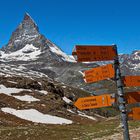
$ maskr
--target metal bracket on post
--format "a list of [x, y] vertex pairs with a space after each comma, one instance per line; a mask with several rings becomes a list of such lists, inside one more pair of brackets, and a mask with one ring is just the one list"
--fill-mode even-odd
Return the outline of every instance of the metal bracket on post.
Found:
[[128, 121], [128, 117], [126, 107], [126, 102], [124, 97], [125, 95], [124, 96], [123, 84], [121, 76], [121, 74], [119, 60], [118, 56], [117, 47], [118, 46], [114, 45], [114, 48], [116, 52], [116, 58], [114, 60], [114, 66], [115, 74], [115, 78], [117, 89], [117, 95], [116, 95], [119, 107], [119, 108], [121, 115], [122, 126], [123, 130], [123, 134], [124, 140], [130, 140], [129, 132]]

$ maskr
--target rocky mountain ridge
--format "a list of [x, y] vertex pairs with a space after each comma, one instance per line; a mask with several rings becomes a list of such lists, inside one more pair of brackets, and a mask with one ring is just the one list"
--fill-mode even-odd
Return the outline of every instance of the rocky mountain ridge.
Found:
[[128, 55], [122, 55], [121, 58], [123, 58], [122, 67], [123, 74], [128, 75], [140, 75], [140, 50], [135, 50], [137, 51], [132, 52], [132, 54]]
[[[40, 34], [39, 29], [37, 25], [29, 15], [29, 14], [26, 13], [24, 17], [22, 22], [20, 24], [12, 34], [10, 39], [7, 45], [3, 46], [1, 50], [1, 59], [7, 61], [5, 60], [12, 61], [17, 61], [21, 60], [23, 61], [30, 60], [34, 60], [35, 59], [30, 56], [33, 56], [31, 55], [39, 56], [42, 58], [46, 57], [48, 61], [55, 61], [62, 62], [66, 60], [69, 61], [74, 61], [71, 57], [67, 56], [60, 48], [50, 41], [51, 40], [46, 39], [44, 35]], [[27, 60], [27, 56], [32, 58], [31, 59], [29, 58]], [[23, 56], [22, 59], [19, 57]], [[31, 53], [35, 52], [34, 53], [34, 54]], [[17, 52], [16, 54], [14, 53]], [[23, 53], [22, 55], [20, 54]], [[25, 60], [24, 58], [25, 56]]]

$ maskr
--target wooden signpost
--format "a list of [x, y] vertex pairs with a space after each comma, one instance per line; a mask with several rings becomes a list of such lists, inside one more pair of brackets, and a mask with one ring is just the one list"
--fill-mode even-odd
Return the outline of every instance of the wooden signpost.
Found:
[[85, 109], [98, 108], [110, 106], [116, 101], [117, 101], [118, 107], [119, 108], [122, 122], [122, 124], [124, 140], [130, 140], [129, 133], [128, 122], [128, 115], [135, 120], [140, 120], [140, 108], [134, 108], [131, 110], [133, 111], [128, 114], [126, 107], [126, 103], [129, 104], [140, 102], [140, 92], [133, 92], [124, 94], [123, 86], [130, 86], [128, 87], [134, 86], [140, 86], [140, 76], [128, 76], [122, 77], [121, 74], [119, 62], [119, 59], [116, 45], [96, 46], [98, 45], [77, 45], [74, 50], [72, 54], [77, 57], [77, 62], [86, 62], [99, 61], [103, 61], [114, 60], [114, 65], [110, 64], [91, 69], [84, 72], [84, 79], [86, 83], [90, 83], [95, 82], [109, 78], [114, 78], [116, 82], [117, 92], [117, 94], [116, 99], [111, 99], [111, 95], [107, 94], [99, 96], [92, 96], [83, 98], [79, 98], [75, 103], [76, 107], [81, 110]]
[[124, 86], [128, 87], [132, 87], [133, 85], [133, 87], [138, 86], [140, 86], [140, 76], [127, 76], [123, 77]]
[[86, 83], [90, 83], [95, 82], [102, 80], [108, 79], [109, 78], [113, 78], [115, 74], [114, 68], [112, 64], [109, 64], [102, 66], [94, 68], [93, 68], [89, 70], [84, 71], [85, 79], [84, 79]]
[[79, 109], [81, 110], [88, 109], [99, 108], [103, 107], [112, 106], [113, 102], [114, 104], [115, 99], [110, 96], [112, 95], [106, 94], [105, 95], [97, 96], [92, 96], [81, 98], [80, 98], [76, 101], [74, 105]]

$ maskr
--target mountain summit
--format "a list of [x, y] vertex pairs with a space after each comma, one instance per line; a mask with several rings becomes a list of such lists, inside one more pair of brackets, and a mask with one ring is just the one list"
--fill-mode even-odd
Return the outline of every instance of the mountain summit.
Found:
[[[20, 24], [12, 34], [9, 41], [7, 45], [2, 48], [1, 57], [3, 59], [12, 61], [21, 60], [26, 61], [28, 60], [40, 58], [41, 59], [43, 58], [47, 59], [47, 62], [53, 61], [52, 60], [61, 62], [66, 61], [73, 61], [72, 58], [67, 55], [57, 46], [45, 37], [44, 35], [40, 34], [39, 29], [37, 25], [28, 13], [25, 13], [24, 17], [21, 23]], [[33, 57], [34, 56], [36, 57]]]
[[35, 22], [28, 13], [25, 13], [22, 23], [21, 22], [22, 26], [26, 27], [24, 28], [28, 28], [29, 27], [34, 29], [32, 30], [37, 30], [35, 31], [39, 32], [39, 30], [36, 23]]
[[25, 15], [22, 22], [20, 24], [12, 34], [12, 35], [8, 43], [5, 48], [6, 52], [9, 51], [16, 51], [22, 48], [27, 44], [31, 44], [36, 40], [38, 39], [36, 38], [44, 38], [41, 34], [40, 36], [39, 30], [36, 24], [33, 20], [29, 15], [30, 14], [25, 13]]

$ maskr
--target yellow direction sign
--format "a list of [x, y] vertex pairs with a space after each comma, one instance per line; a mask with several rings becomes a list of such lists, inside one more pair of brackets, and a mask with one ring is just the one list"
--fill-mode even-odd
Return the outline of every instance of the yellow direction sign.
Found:
[[110, 96], [112, 95], [106, 94], [105, 95], [97, 96], [92, 96], [88, 97], [80, 98], [76, 101], [74, 105], [79, 109], [82, 110], [86, 109], [99, 108], [103, 107], [112, 106], [112, 103], [116, 102], [115, 101], [115, 99]]
[[126, 87], [139, 86], [140, 86], [140, 76], [124, 76], [123, 79], [124, 84]]
[[90, 83], [95, 82], [109, 78], [113, 78], [115, 76], [115, 72], [112, 64], [109, 64], [102, 66], [90, 69], [91, 70], [84, 71], [84, 73], [85, 79], [84, 79], [86, 83]]
[[115, 58], [117, 54], [116, 53], [116, 49], [115, 51], [114, 45], [108, 46], [104, 46], [90, 45], [92, 46], [88, 45], [77, 45], [75, 48], [75, 49], [72, 54], [72, 55], [76, 55], [77, 57], [77, 61], [79, 62], [83, 62], [98, 61], [103, 61], [110, 60], [114, 60], [114, 58]]
[[128, 113], [128, 117], [134, 120], [140, 120], [140, 107], [134, 107], [136, 108], [132, 108], [132, 111]]
[[128, 104], [132, 104], [135, 103], [140, 102], [140, 92], [128, 92], [130, 93], [126, 93], [125, 97], [127, 101]]

